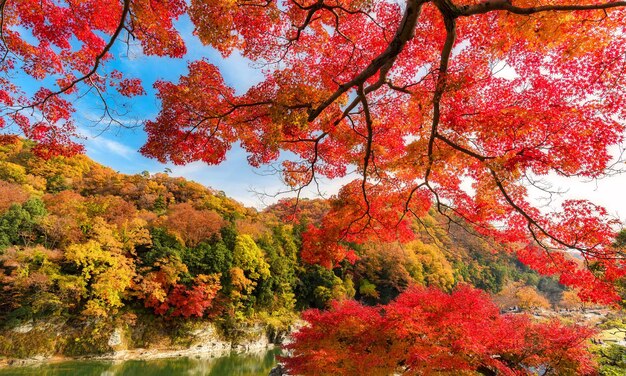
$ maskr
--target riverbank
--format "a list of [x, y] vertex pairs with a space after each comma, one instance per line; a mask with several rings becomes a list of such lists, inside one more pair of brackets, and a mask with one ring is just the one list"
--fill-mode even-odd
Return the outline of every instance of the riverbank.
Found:
[[[56, 363], [70, 361], [119, 361], [140, 360], [146, 361], [173, 358], [185, 358], [208, 359], [223, 357], [232, 354], [260, 354], [280, 346], [291, 331], [295, 330], [298, 325], [287, 325], [281, 328], [263, 323], [245, 323], [227, 330], [210, 322], [195, 322], [175, 329], [162, 327], [162, 333], [157, 333], [154, 323], [109, 326], [106, 334], [98, 332], [94, 337], [86, 337], [84, 328], [71, 328], [66, 324], [61, 325], [39, 322], [20, 325], [0, 333], [0, 349], [5, 357], [0, 358], [0, 368], [29, 366], [46, 363]], [[26, 354], [23, 350], [30, 345], [30, 353]], [[15, 355], [11, 356], [11, 349]]]
[[232, 353], [241, 354], [261, 354], [265, 352], [279, 347], [279, 345], [267, 343], [262, 339], [244, 346], [225, 343], [215, 343], [215, 342], [199, 344], [189, 348], [169, 349], [149, 349], [141, 348], [117, 351], [99, 355], [88, 355], [68, 357], [69, 356], [55, 355], [51, 356], [39, 355], [33, 357], [20, 359], [10, 358], [0, 359], [0, 368], [5, 367], [17, 367], [30, 366], [47, 363], [57, 363], [71, 361], [121, 361], [138, 360], [147, 361], [163, 359], [184, 358], [207, 359], [217, 358], [227, 356]]
[[215, 350], [202, 347], [183, 349], [162, 350], [150, 349], [141, 349], [123, 350], [101, 355], [89, 355], [73, 357], [67, 357], [58, 355], [47, 357], [42, 355], [24, 359], [0, 359], [0, 368], [7, 367], [19, 367], [32, 366], [40, 364], [69, 362], [72, 361], [112, 361], [116, 362], [136, 360], [146, 361], [181, 358], [208, 359], [218, 358], [228, 356], [232, 354], [261, 355], [266, 352], [271, 350], [278, 349], [280, 345], [270, 344], [265, 347], [256, 347], [244, 350], [226, 349]]
[[146, 360], [85, 360], [50, 362], [21, 367], [14, 367], [0, 368], [0, 376], [30, 376], [35, 375], [58, 376], [114, 376], [135, 375], [170, 376], [267, 376], [275, 365], [277, 361], [276, 357], [280, 354], [280, 349], [275, 349], [254, 353], [230, 354], [226, 356], [212, 358], [192, 357], [183, 357]]

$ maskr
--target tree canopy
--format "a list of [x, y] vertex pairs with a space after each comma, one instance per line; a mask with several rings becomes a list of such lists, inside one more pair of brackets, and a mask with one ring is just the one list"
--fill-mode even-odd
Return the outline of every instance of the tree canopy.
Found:
[[534, 323], [525, 316], [501, 315], [483, 292], [464, 286], [449, 295], [435, 289], [411, 289], [404, 292], [393, 302], [383, 307], [367, 307], [354, 302], [336, 304], [328, 311], [309, 310], [304, 314], [311, 326], [303, 328], [296, 334], [294, 343], [287, 346], [292, 354], [284, 360], [289, 370], [298, 375], [426, 375], [430, 374], [449, 375], [532, 375], [537, 369], [544, 375], [586, 375], [594, 373], [594, 363], [586, 349], [585, 340], [594, 333], [590, 329], [574, 325], [565, 326], [557, 321]]
[[[144, 54], [182, 58], [187, 50], [175, 21], [188, 16], [200, 41], [227, 56], [237, 51], [260, 67], [265, 79], [240, 95], [225, 83], [220, 69], [206, 59], [189, 62], [188, 71], [177, 82], [159, 81], [154, 85], [162, 106], [157, 116], [143, 125], [149, 137], [141, 152], [160, 161], [220, 163], [234, 143], [242, 144], [252, 165], [279, 163], [283, 179], [296, 193], [322, 176], [336, 179], [355, 169], [361, 176], [342, 188], [319, 228], [310, 228], [311, 237], [304, 236], [304, 253], [310, 261], [331, 266], [352, 255], [344, 243], [376, 238], [411, 241], [411, 223], [433, 206], [452, 221], [460, 217], [478, 233], [507, 241], [526, 263], [546, 274], [562, 274], [561, 282], [579, 288], [583, 298], [607, 302], [619, 299], [611, 284], [624, 275], [622, 255], [610, 247], [617, 223], [604, 209], [584, 200], [565, 201], [559, 211], [547, 213], [534, 205], [528, 190], [543, 176], [553, 174], [570, 177], [599, 178], [610, 172], [612, 160], [609, 148], [622, 142], [625, 113], [626, 58], [625, 1], [519, 0], [462, 1], [438, 0], [256, 0], [234, 1], [198, 0], [110, 0], [106, 1], [24, 0], [0, 2], [0, 116], [0, 126], [16, 125], [27, 136], [39, 142], [37, 152], [44, 156], [77, 153], [72, 98], [91, 93], [103, 99], [106, 115], [113, 116], [103, 93], [113, 90], [130, 97], [146, 93], [138, 77], [108, 68], [113, 46], [137, 39]], [[586, 269], [563, 253], [573, 251], [582, 256]]]

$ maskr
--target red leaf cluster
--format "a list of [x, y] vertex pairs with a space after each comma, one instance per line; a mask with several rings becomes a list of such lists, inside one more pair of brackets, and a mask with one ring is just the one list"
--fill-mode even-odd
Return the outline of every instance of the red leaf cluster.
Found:
[[193, 316], [198, 317], [203, 317], [208, 308], [212, 307], [213, 301], [221, 287], [218, 277], [212, 276], [199, 275], [194, 282], [193, 286], [188, 287], [182, 284], [177, 284], [173, 285], [165, 299], [161, 301], [153, 296], [149, 296], [145, 302], [145, 306], [149, 308], [153, 308], [155, 313], [159, 315], [169, 314], [172, 317], [181, 316], [188, 318]]
[[534, 369], [541, 369], [555, 375], [572, 374], [584, 375], [593, 374], [595, 365], [586, 340], [594, 333], [591, 329], [575, 325], [563, 325], [557, 321], [535, 322], [525, 315], [502, 315], [485, 293], [468, 287], [460, 287], [450, 295], [435, 289], [411, 288], [387, 306], [367, 307], [353, 301], [335, 303], [330, 311], [308, 310], [304, 315], [307, 325], [294, 335], [294, 342], [287, 347], [291, 354], [282, 360], [291, 373], [301, 375], [388, 375], [398, 372], [409, 375], [473, 372], [488, 375], [531, 375]]

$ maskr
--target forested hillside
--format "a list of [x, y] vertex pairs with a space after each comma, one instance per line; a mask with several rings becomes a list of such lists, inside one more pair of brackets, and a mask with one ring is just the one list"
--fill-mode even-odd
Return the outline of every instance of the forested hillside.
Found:
[[[4, 136], [0, 152], [0, 317], [6, 330], [29, 321], [54, 319], [85, 327], [91, 333], [110, 321], [149, 316], [171, 327], [192, 320], [212, 320], [227, 328], [239, 323], [256, 320], [287, 322], [296, 317], [293, 313], [311, 307], [324, 308], [334, 299], [354, 298], [366, 304], [387, 303], [410, 285], [435, 286], [447, 291], [463, 282], [501, 296], [508, 304], [533, 306], [560, 303], [563, 288], [552, 279], [539, 276], [505, 253], [498, 252], [499, 246], [472, 236], [462, 227], [430, 213], [413, 227], [418, 239], [407, 244], [387, 243], [346, 244], [352, 254], [333, 269], [311, 264], [300, 252], [303, 231], [320, 221], [333, 203], [321, 200], [301, 200], [296, 208], [294, 199], [286, 199], [260, 212], [243, 206], [225, 194], [184, 179], [169, 177], [166, 173], [125, 175], [93, 162], [87, 156], [59, 157], [43, 160], [32, 153], [34, 143]], [[87, 341], [79, 349], [58, 351], [85, 353], [101, 351]], [[6, 355], [14, 355], [16, 345], [5, 338], [0, 351]]]

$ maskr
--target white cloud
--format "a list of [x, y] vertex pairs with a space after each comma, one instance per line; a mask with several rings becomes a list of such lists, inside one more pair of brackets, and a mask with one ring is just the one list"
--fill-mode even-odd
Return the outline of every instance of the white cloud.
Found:
[[[96, 154], [100, 156], [108, 156], [112, 155], [117, 156], [129, 161], [135, 160], [140, 154], [134, 149], [120, 142], [108, 138], [102, 135], [95, 134], [90, 130], [83, 127], [78, 129], [79, 136], [86, 138], [85, 145], [88, 154]], [[100, 160], [103, 158], [95, 158]]]
[[112, 140], [106, 138], [102, 136], [97, 137], [88, 139], [86, 143], [88, 144], [88, 149], [96, 153], [103, 154], [112, 154], [121, 157], [126, 160], [131, 161], [138, 156], [137, 151], [119, 142]]
[[546, 193], [534, 188], [530, 191], [536, 205], [543, 205], [542, 210], [546, 212], [552, 210], [559, 209], [561, 203], [566, 200], [588, 200], [607, 209], [609, 215], [613, 216], [619, 219], [623, 222], [626, 218], [626, 175], [622, 174], [608, 177], [597, 181], [585, 181], [581, 179], [567, 178], [552, 174], [544, 179], [551, 185], [551, 190], [563, 192], [549, 197]]

